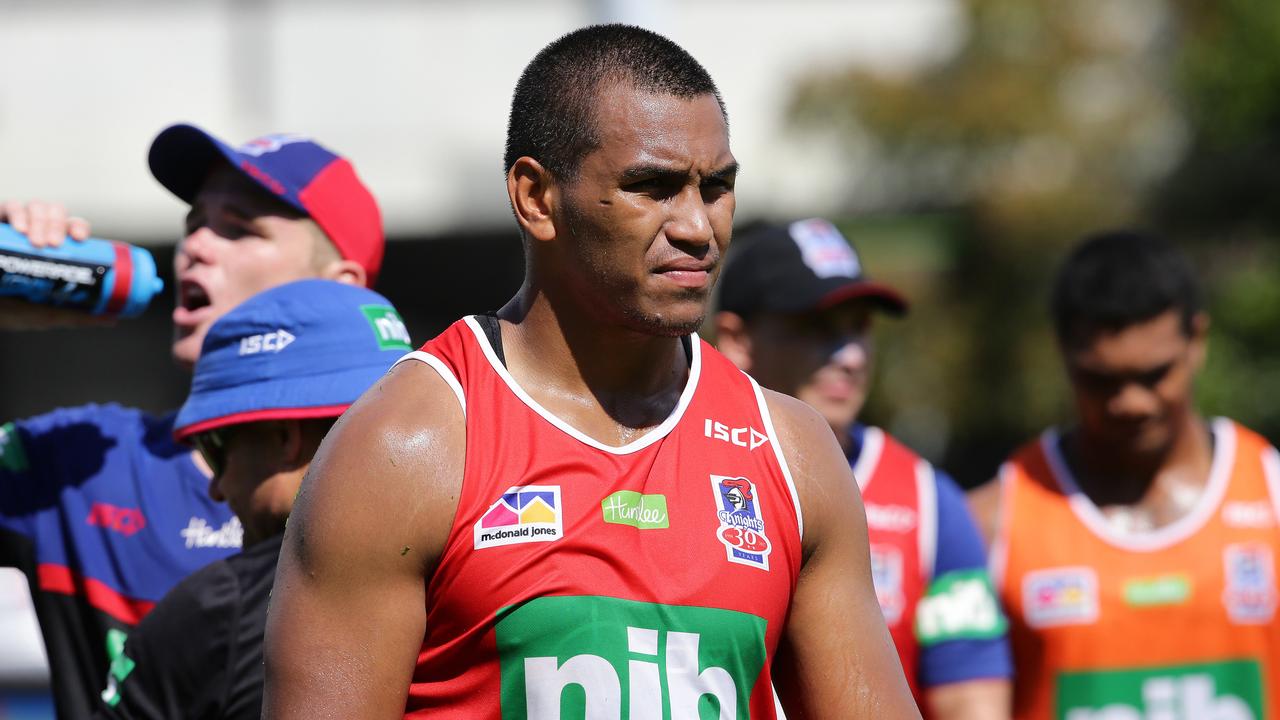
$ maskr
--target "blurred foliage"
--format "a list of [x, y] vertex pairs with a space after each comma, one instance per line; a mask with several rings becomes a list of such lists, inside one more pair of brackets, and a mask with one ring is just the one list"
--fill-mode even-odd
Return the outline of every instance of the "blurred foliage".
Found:
[[1082, 234], [1123, 225], [1155, 228], [1183, 244], [1202, 268], [1213, 325], [1209, 363], [1198, 383], [1203, 411], [1231, 415], [1275, 438], [1280, 437], [1280, 347], [1280, 253], [1274, 245], [1280, 222], [1280, 28], [1280, 4], [1270, 0], [958, 0], [966, 27], [957, 51], [943, 63], [906, 75], [877, 75], [854, 67], [812, 75], [798, 85], [790, 110], [796, 129], [837, 137], [849, 163], [846, 230], [878, 276], [904, 285], [916, 304], [908, 321], [882, 326], [878, 384], [867, 413], [946, 465], [967, 485], [987, 479], [1011, 449], [1051, 423], [1069, 420], [1070, 405], [1044, 307], [1055, 264]]

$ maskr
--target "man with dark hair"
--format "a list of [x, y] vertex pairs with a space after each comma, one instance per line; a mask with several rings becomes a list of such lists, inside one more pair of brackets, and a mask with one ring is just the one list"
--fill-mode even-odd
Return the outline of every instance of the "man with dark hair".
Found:
[[[303, 487], [284, 542], [267, 630], [266, 718], [354, 717], [511, 718], [774, 718], [777, 700], [795, 717], [918, 717], [881, 617], [871, 582], [864, 515], [853, 477], [823, 419], [799, 401], [761, 389], [696, 336], [731, 231], [736, 170], [723, 110], [708, 76], [687, 53], [661, 36], [636, 28], [605, 26], [578, 30], [544, 48], [519, 81], [510, 123], [515, 138], [536, 113], [560, 114], [557, 106], [522, 99], [576, 94], [587, 101], [585, 123], [561, 136], [589, 139], [562, 157], [556, 172], [543, 164], [558, 145], [544, 132], [510, 161], [506, 187], [526, 244], [527, 270], [520, 292], [495, 315], [466, 317], [430, 343], [356, 404], [328, 439]], [[711, 422], [755, 430], [760, 442], [745, 448], [703, 433]]]
[[[814, 218], [791, 223], [759, 225], [735, 240], [735, 249], [720, 280], [719, 311], [715, 317], [717, 349], [764, 386], [805, 401], [824, 417], [840, 444], [860, 486], [867, 515], [873, 578], [881, 607], [919, 706], [934, 720], [1008, 719], [1011, 667], [1004, 621], [986, 570], [986, 551], [955, 481], [881, 429], [856, 422], [871, 387], [874, 346], [871, 329], [874, 315], [905, 315], [908, 303], [894, 288], [866, 277], [864, 264], [844, 235], [830, 221]], [[751, 444], [755, 440], [728, 427], [712, 426], [709, 431], [731, 442]]]
[[1077, 425], [1062, 432], [1052, 428], [1014, 454], [1000, 471], [999, 480], [972, 493], [974, 512], [992, 540], [992, 564], [1011, 619], [1015, 667], [1015, 717], [1028, 719], [1125, 717], [1258, 718], [1275, 716], [1280, 698], [1280, 625], [1276, 618], [1280, 454], [1262, 437], [1225, 418], [1203, 420], [1193, 405], [1193, 380], [1204, 361], [1209, 320], [1201, 308], [1193, 268], [1175, 248], [1155, 236], [1117, 231], [1088, 238], [1066, 259], [1052, 293], [1052, 312], [1077, 411]]
[[[18, 567], [27, 575], [50, 663], [52, 685], [59, 717], [79, 720], [91, 714], [110, 665], [119, 658], [126, 635], [181, 578], [240, 549], [243, 529], [229, 508], [208, 496], [209, 470], [191, 449], [172, 440], [174, 413], [159, 416], [112, 403], [60, 409], [0, 426], [0, 564]], [[149, 166], [157, 181], [190, 206], [175, 257], [174, 361], [189, 369], [196, 362], [207, 328], [224, 313], [261, 290], [298, 279], [320, 277], [360, 286], [372, 283], [381, 264], [384, 244], [379, 207], [348, 161], [302, 135], [268, 135], [235, 148], [190, 125], [177, 125], [164, 129], [150, 145]], [[89, 224], [51, 203], [0, 203], [0, 217], [42, 247], [89, 236]], [[20, 315], [53, 318], [43, 307], [15, 302], [0, 309], [5, 319], [29, 328]]]
[[[112, 666], [97, 717], [139, 720], [260, 718], [262, 694], [262, 634], [281, 540], [299, 485], [321, 441], [337, 417], [411, 347], [399, 314], [383, 296], [364, 288], [318, 279], [289, 283], [257, 294], [215, 322], [206, 336], [193, 375], [191, 392], [175, 420], [176, 438], [193, 443], [213, 473], [208, 494], [231, 507], [244, 528], [244, 551], [199, 570], [171, 590], [130, 634], [120, 657]], [[246, 352], [268, 341], [274, 350]]]

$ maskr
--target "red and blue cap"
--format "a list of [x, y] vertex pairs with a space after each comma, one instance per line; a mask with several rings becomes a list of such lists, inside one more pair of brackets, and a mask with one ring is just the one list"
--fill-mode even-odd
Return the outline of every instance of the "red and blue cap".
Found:
[[208, 330], [195, 366], [190, 394], [176, 417], [174, 435], [179, 439], [226, 426], [266, 420], [337, 417], [390, 368], [396, 360], [412, 349], [409, 336], [397, 311], [385, 297], [369, 289], [328, 280], [310, 279], [284, 284], [255, 295], [219, 318]]
[[365, 270], [371, 287], [382, 264], [385, 241], [380, 210], [374, 197], [359, 178], [350, 162], [305, 136], [294, 134], [265, 135], [234, 148], [193, 125], [177, 124], [164, 129], [152, 142], [148, 159], [153, 176], [168, 190], [187, 203], [192, 203], [214, 164], [224, 160], [271, 193], [314, 220], [334, 244], [342, 257], [359, 263]]

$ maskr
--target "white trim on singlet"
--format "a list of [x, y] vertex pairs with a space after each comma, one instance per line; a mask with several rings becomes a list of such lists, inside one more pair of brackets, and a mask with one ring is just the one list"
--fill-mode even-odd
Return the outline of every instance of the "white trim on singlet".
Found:
[[1228, 488], [1236, 453], [1236, 433], [1231, 421], [1216, 417], [1211, 424], [1214, 440], [1213, 456], [1208, 480], [1194, 508], [1178, 520], [1154, 530], [1121, 534], [1112, 529], [1105, 515], [1079, 487], [1060, 451], [1060, 436], [1054, 427], [1047, 430], [1041, 435], [1041, 445], [1051, 472], [1074, 513], [1091, 532], [1112, 546], [1134, 552], [1153, 552], [1167, 548], [1195, 534], [1212, 518], [1221, 505]]
[[458, 380], [446, 363], [436, 356], [420, 350], [407, 353], [394, 363], [393, 367], [407, 360], [417, 360], [433, 368], [441, 377], [453, 392], [459, 402], [464, 418], [467, 410], [464, 392]]
[[936, 560], [939, 517], [938, 509], [937, 484], [934, 468], [929, 462], [921, 458], [916, 461], [915, 476], [917, 487], [917, 535], [919, 546], [919, 554], [922, 576], [927, 584], [934, 577]]
[[798, 535], [802, 540], [804, 528], [803, 515], [797, 490], [777, 434], [771, 419], [771, 415], [761, 389], [757, 382], [749, 375], [743, 373], [750, 383], [756, 398], [759, 410], [765, 430], [782, 473], [792, 500], [797, 523]]
[[1011, 462], [1005, 462], [999, 467], [995, 481], [999, 483], [998, 488], [999, 497], [996, 512], [996, 516], [988, 553], [988, 571], [998, 592], [1003, 586], [1005, 573], [1007, 569], [1009, 548], [1009, 536], [1011, 532], [1011, 525], [1009, 518], [1012, 512], [1013, 495], [1015, 484], [1012, 478], [1013, 468]]
[[1268, 491], [1277, 520], [1280, 521], [1280, 454], [1275, 447], [1268, 446], [1262, 455], [1263, 471]]
[[880, 428], [872, 426], [865, 426], [863, 432], [863, 439], [858, 459], [853, 467], [853, 473], [860, 489], [864, 493], [878, 465], [884, 446], [884, 433]]
[[571, 437], [589, 446], [607, 453], [618, 455], [630, 454], [645, 448], [664, 438], [676, 427], [690, 403], [697, 388], [701, 370], [700, 339], [695, 335], [690, 335], [691, 359], [689, 375], [677, 405], [669, 416], [659, 425], [641, 437], [623, 446], [612, 446], [601, 442], [580, 431], [549, 411], [530, 396], [515, 380], [497, 357], [483, 329], [472, 315], [464, 319], [472, 331], [480, 348], [493, 369], [518, 399], [552, 425]]

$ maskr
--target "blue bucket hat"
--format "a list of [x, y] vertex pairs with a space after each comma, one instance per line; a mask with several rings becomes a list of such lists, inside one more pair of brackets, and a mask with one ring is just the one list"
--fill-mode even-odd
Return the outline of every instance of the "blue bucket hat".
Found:
[[255, 295], [213, 323], [203, 342], [201, 355], [195, 366], [190, 394], [176, 417], [174, 435], [180, 439], [225, 426], [264, 420], [337, 417], [411, 348], [409, 335], [397, 311], [386, 298], [372, 290], [328, 280], [310, 279], [285, 284]]

